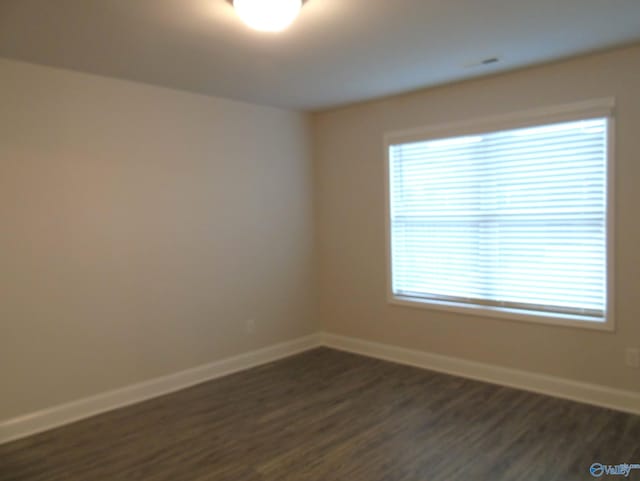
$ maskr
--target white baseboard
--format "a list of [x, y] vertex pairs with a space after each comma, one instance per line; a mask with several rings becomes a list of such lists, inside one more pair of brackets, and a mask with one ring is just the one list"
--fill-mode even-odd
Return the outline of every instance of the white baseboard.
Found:
[[96, 415], [180, 390], [211, 380], [264, 364], [322, 346], [430, 370], [589, 404], [640, 415], [640, 393], [615, 389], [603, 386], [579, 382], [430, 353], [326, 333], [319, 333], [225, 359], [184, 371], [36, 412], [31, 414], [0, 422], [0, 444], [5, 443], [39, 433]]
[[326, 333], [321, 333], [321, 342], [324, 346], [353, 353], [457, 376], [547, 395], [635, 414], [640, 414], [640, 392], [627, 391], [550, 376], [512, 369], [420, 351], [412, 350], [394, 346]]
[[112, 410], [160, 396], [183, 389], [230, 374], [290, 356], [320, 346], [320, 335], [312, 335], [257, 350], [173, 374], [165, 376], [54, 407], [16, 418], [0, 422], [0, 444], [5, 443], [58, 427]]

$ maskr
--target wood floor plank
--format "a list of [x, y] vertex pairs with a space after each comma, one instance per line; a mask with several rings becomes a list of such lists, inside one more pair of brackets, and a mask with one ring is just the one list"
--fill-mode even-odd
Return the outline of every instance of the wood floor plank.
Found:
[[[388, 481], [583, 481], [591, 478], [588, 467], [597, 461], [605, 464], [640, 463], [640, 417], [322, 348], [96, 417], [12, 443], [0, 446], [0, 481]], [[640, 470], [626, 479], [640, 479]]]

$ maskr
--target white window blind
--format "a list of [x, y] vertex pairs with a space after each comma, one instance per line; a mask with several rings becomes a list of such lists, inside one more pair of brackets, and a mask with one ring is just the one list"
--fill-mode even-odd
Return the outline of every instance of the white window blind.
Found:
[[604, 321], [606, 313], [607, 245], [606, 193], [608, 120], [604, 118], [590, 119], [459, 137], [391, 145], [389, 149], [391, 254], [392, 292], [394, 296], [419, 300], [447, 301], [477, 306], [502, 307], [536, 312], [576, 315], [595, 321]]

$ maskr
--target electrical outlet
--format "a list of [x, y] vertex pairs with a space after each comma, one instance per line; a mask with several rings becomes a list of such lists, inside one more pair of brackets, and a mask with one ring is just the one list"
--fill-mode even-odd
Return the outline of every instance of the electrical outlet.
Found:
[[636, 368], [640, 368], [640, 348], [629, 348], [625, 350], [626, 365], [629, 367]]
[[250, 334], [254, 334], [256, 329], [255, 320], [251, 319], [250, 319], [246, 321], [246, 323], [245, 328], [247, 333]]

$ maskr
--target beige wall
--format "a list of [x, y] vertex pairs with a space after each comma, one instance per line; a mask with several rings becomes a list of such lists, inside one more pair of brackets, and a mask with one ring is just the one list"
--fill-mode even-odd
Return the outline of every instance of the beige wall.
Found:
[[[315, 115], [312, 133], [301, 114], [0, 59], [0, 421], [310, 333], [319, 329], [391, 344], [626, 389], [640, 391], [640, 371], [624, 367], [623, 348], [640, 344], [640, 224], [638, 220], [640, 165], [640, 46], [547, 66], [371, 102]], [[608, 333], [506, 321], [388, 305], [385, 293], [383, 132], [479, 117], [606, 96], [618, 98], [617, 128], [616, 333]], [[321, 305], [315, 304], [314, 261], [313, 175]], [[249, 336], [245, 331], [245, 320], [256, 319], [257, 333]], [[310, 135], [314, 134], [315, 164], [311, 165]]]
[[[321, 323], [329, 332], [483, 362], [631, 390], [640, 391], [640, 370], [624, 367], [624, 347], [640, 346], [640, 216], [640, 46], [593, 56], [381, 100], [317, 114], [314, 119], [315, 163], [319, 260]], [[617, 99], [616, 256], [616, 281], [615, 306], [617, 317], [617, 332], [609, 333], [501, 320], [389, 305], [386, 301], [385, 269], [384, 164], [383, 133], [390, 131], [483, 117], [542, 106], [548, 106], [614, 95]]]
[[[314, 332], [312, 179], [307, 119], [301, 114], [59, 70], [0, 60], [0, 420], [198, 365]], [[256, 319], [256, 335], [245, 334], [246, 319]]]

